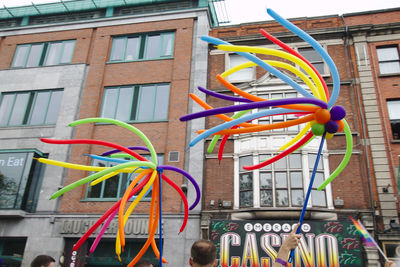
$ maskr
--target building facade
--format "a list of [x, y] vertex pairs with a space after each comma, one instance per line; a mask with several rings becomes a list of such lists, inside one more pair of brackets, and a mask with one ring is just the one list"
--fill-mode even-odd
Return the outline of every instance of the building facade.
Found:
[[[398, 216], [398, 185], [397, 120], [398, 111], [396, 88], [399, 78], [399, 49], [398, 20], [400, 13], [398, 9], [330, 16], [292, 19], [292, 23], [304, 30], [320, 43], [333, 59], [339, 71], [341, 88], [336, 104], [344, 106], [347, 112], [346, 119], [351, 129], [353, 141], [353, 151], [349, 164], [339, 176], [322, 191], [315, 190], [340, 163], [346, 151], [346, 141], [343, 133], [339, 133], [326, 142], [322, 152], [321, 161], [316, 170], [316, 177], [304, 221], [312, 229], [309, 235], [303, 228], [306, 240], [296, 264], [306, 263], [309, 254], [311, 265], [327, 261], [329, 256], [337, 255], [336, 264], [350, 266], [381, 266], [382, 262], [376, 249], [364, 248], [358, 243], [362, 256], [353, 254], [354, 259], [349, 261], [348, 251], [355, 249], [346, 243], [345, 228], [350, 216], [360, 220], [379, 242], [390, 258], [399, 257], [394, 251], [399, 247]], [[218, 149], [205, 154], [205, 169], [202, 220], [202, 233], [221, 246], [221, 254], [230, 255], [227, 259], [221, 257], [221, 266], [228, 266], [233, 257], [241, 264], [257, 261], [261, 264], [269, 264], [280, 246], [279, 232], [282, 239], [286, 233], [280, 232], [283, 226], [298, 221], [318, 150], [319, 143], [317, 139], [286, 157], [266, 167], [246, 172], [241, 166], [255, 165], [277, 154], [280, 148], [302, 129], [296, 126], [283, 129], [230, 136], [223, 151], [222, 159], [218, 161]], [[328, 67], [320, 55], [306, 42], [293, 34], [274, 21], [227, 26], [214, 27], [209, 34], [236, 45], [246, 45], [268, 48], [279, 48], [261, 35], [259, 30], [264, 29], [287, 44], [308, 59], [321, 74], [331, 92], [332, 80]], [[291, 98], [301, 96], [291, 86], [257, 66], [244, 69], [226, 77], [229, 82], [248, 93], [267, 99]], [[233, 93], [216, 80], [215, 76], [247, 60], [233, 53], [221, 51], [209, 45], [209, 66], [208, 89], [233, 96]], [[338, 253], [322, 255], [311, 247], [325, 246], [319, 239], [321, 232], [316, 228], [322, 226], [326, 233], [333, 224], [340, 225], [341, 234], [331, 239], [338, 243]], [[265, 124], [285, 121], [295, 118], [292, 114], [260, 118], [254, 123]], [[227, 101], [208, 96], [207, 102], [213, 107], [228, 105]], [[206, 119], [206, 129], [222, 123], [217, 117]], [[289, 76], [307, 89], [307, 85], [298, 78], [293, 75]], [[263, 60], [277, 59], [272, 56], [257, 54]], [[252, 238], [261, 240], [258, 250]], [[226, 241], [229, 229], [233, 232], [230, 241]], [[211, 139], [207, 139], [204, 146], [206, 152]], [[334, 265], [335, 256], [328, 261]], [[243, 250], [235, 250], [236, 245]]]
[[[90, 175], [88, 171], [68, 169], [40, 163], [36, 159], [41, 157], [76, 164], [102, 166], [111, 166], [107, 162], [92, 159], [86, 154], [101, 154], [110, 148], [86, 144], [60, 145], [42, 143], [39, 138], [62, 139], [99, 139], [125, 146], [144, 146], [143, 140], [132, 133], [110, 124], [89, 124], [69, 128], [69, 123], [81, 118], [104, 117], [125, 121], [135, 126], [147, 136], [154, 146], [160, 163], [184, 169], [194, 176], [201, 187], [203, 174], [202, 147], [185, 153], [186, 142], [192, 138], [197, 128], [204, 128], [201, 122], [193, 125], [180, 122], [178, 117], [198, 109], [190, 104], [188, 94], [194, 85], [207, 85], [207, 46], [199, 37], [207, 34], [210, 28], [217, 20], [212, 4], [207, 1], [118, 1], [89, 1], [83, 0], [0, 9], [0, 79], [1, 105], [0, 152], [1, 156], [0, 251], [3, 266], [28, 266], [35, 255], [44, 254], [52, 255], [60, 266], [124, 266], [132, 260], [146, 240], [148, 232], [150, 202], [145, 200], [140, 202], [125, 230], [127, 241], [121, 264], [117, 260], [114, 250], [117, 222], [112, 222], [96, 251], [89, 257], [89, 248], [94, 239], [90, 238], [77, 253], [72, 253], [72, 247], [78, 239], [124, 192], [128, 179], [126, 173], [116, 176], [93, 187], [85, 186], [77, 188], [59, 198], [50, 200], [50, 196], [62, 187]], [[188, 259], [190, 246], [200, 235], [200, 205], [191, 210], [186, 230], [178, 236], [179, 226], [183, 220], [183, 206], [179, 195], [163, 183], [163, 254], [172, 266], [184, 266]], [[194, 188], [180, 175], [167, 173], [170, 179], [187, 191], [188, 202], [192, 204], [196, 196]], [[144, 257], [158, 263], [150, 248]]]

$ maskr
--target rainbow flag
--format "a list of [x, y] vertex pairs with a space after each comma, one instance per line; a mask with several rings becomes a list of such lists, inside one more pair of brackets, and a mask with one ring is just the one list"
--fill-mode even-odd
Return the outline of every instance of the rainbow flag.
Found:
[[350, 218], [357, 229], [360, 233], [365, 246], [368, 247], [373, 247], [377, 246], [375, 242], [372, 238], [368, 232], [359, 220], [358, 221], [354, 220], [350, 215]]

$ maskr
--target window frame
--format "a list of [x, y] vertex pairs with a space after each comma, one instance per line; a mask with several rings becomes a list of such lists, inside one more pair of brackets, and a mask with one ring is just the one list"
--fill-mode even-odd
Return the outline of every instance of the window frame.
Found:
[[[73, 56], [75, 50], [76, 40], [72, 39], [68, 40], [62, 40], [47, 42], [30, 43], [22, 44], [18, 44], [14, 54], [13, 60], [11, 64], [11, 68], [29, 68], [47, 66], [53, 66], [67, 64], [71, 64]], [[58, 55], [56, 64], [46, 64], [49, 55], [51, 44], [62, 43], [61, 48]], [[39, 61], [37, 65], [31, 66], [27, 66], [28, 60], [31, 54], [31, 50], [33, 45], [42, 45], [39, 57]], [[68, 43], [73, 43], [71, 56], [70, 57], [69, 62], [60, 62], [63, 56], [65, 45]], [[17, 56], [19, 52], [22, 47], [29, 47], [25, 55], [24, 54], [23, 64], [15, 67], [16, 59], [17, 61]]]
[[[297, 46], [296, 48], [297, 52], [309, 61], [314, 67], [314, 68], [318, 70], [316, 66], [313, 65], [316, 63], [322, 63], [323, 65], [323, 73], [320, 73], [321, 76], [326, 77], [330, 75], [330, 72], [326, 63], [322, 56], [311, 46]], [[316, 61], [312, 62], [309, 60], [300, 52], [303, 49], [309, 49], [315, 52], [321, 59], [320, 61]], [[327, 51], [327, 48], [325, 44], [321, 44], [325, 51]], [[303, 70], [298, 65], [298, 67], [304, 74], [309, 75]]]
[[[106, 185], [107, 180], [103, 181], [95, 186], [101, 185], [100, 193], [100, 197], [88, 197], [89, 192], [91, 187], [90, 182], [86, 184], [85, 197], [81, 201], [97, 202], [101, 202], [114, 201], [119, 200], [123, 195], [128, 185], [128, 179], [133, 180], [135, 176], [131, 177], [129, 173], [121, 173], [116, 175], [120, 176], [119, 177], [117, 193], [117, 197], [103, 197]], [[93, 159], [92, 162], [92, 167], [96, 162], [100, 162], [106, 163], [106, 167], [110, 167], [110, 165], [118, 165], [118, 163], [115, 163]], [[157, 159], [159, 164], [162, 165], [164, 161], [164, 154], [157, 154]], [[147, 195], [147, 196], [142, 198], [142, 201], [151, 201], [151, 189]], [[140, 154], [147, 159], [150, 160], [151, 156], [150, 154]], [[126, 182], [125, 189], [123, 185], [124, 175], [126, 176]], [[90, 172], [91, 175], [95, 172]], [[111, 179], [112, 177], [108, 178]]]
[[[376, 52], [378, 64], [379, 72], [380, 76], [387, 76], [396, 75], [400, 75], [400, 52], [398, 44], [394, 44], [396, 45], [392, 45], [378, 46], [376, 48]], [[386, 49], [389, 48], [395, 48], [397, 53], [397, 59], [385, 60], [380, 60], [378, 50], [381, 49]], [[394, 63], [397, 62], [399, 66], [399, 70], [396, 72], [392, 72], [382, 73], [381, 68], [381, 64], [390, 63]]]
[[[113, 36], [112, 38], [110, 55], [108, 63], [121, 63], [125, 62], [146, 61], [155, 60], [170, 59], [174, 59], [175, 43], [175, 31], [164, 31], [160, 32], [156, 32], [140, 33], [127, 35]], [[145, 56], [147, 52], [149, 41], [148, 40], [150, 36], [160, 36], [160, 42], [158, 45], [158, 57], [154, 57], [148, 58]], [[131, 59], [126, 59], [127, 55], [126, 55], [128, 40], [132, 38], [138, 38], [138, 50], [134, 59], [130, 60]], [[171, 45], [171, 49], [168, 55], [162, 55], [162, 50], [165, 36], [170, 36], [168, 35], [172, 35]], [[122, 54], [121, 59], [113, 59], [116, 50], [114, 45], [116, 40], [120, 40], [121, 38], [123, 41]]]
[[[2, 106], [5, 95], [13, 95], [12, 102], [9, 109], [4, 112], [8, 112], [8, 117], [5, 124], [1, 124], [0, 127], [28, 127], [37, 126], [56, 125], [58, 119], [53, 123], [46, 123], [46, 120], [49, 114], [49, 108], [51, 104], [53, 94], [58, 92], [62, 93], [58, 103], [59, 108], [56, 114], [59, 114], [63, 96], [64, 90], [59, 88], [57, 89], [50, 89], [38, 90], [22, 91], [4, 92], [0, 94], [0, 111], [2, 111]], [[36, 106], [36, 101], [38, 98], [38, 94], [43, 93], [47, 93], [45, 92], [49, 92], [47, 103], [43, 116], [43, 123], [37, 124], [31, 124], [33, 113]], [[21, 124], [10, 125], [10, 120], [15, 112], [14, 108], [18, 95], [22, 95], [24, 94], [28, 94], [28, 100], [24, 104], [22, 120]]]
[[[49, 156], [35, 149], [13, 149], [9, 150], [5, 149], [6, 150], [0, 150], [0, 154], [10, 155], [8, 161], [11, 156], [18, 161], [17, 154], [19, 158], [23, 157], [24, 161], [20, 163], [25, 165], [23, 167], [19, 172], [21, 174], [12, 177], [19, 179], [13, 201], [12, 207], [1, 206], [0, 210], [23, 210], [31, 213], [35, 212], [39, 198], [40, 190], [44, 176], [45, 167], [44, 164], [33, 159], [41, 157], [47, 158]], [[2, 172], [7, 174], [7, 170]], [[4, 180], [8, 177], [4, 176]], [[4, 198], [6, 195], [2, 195]]]
[[[289, 98], [296, 98], [300, 96], [298, 92], [294, 90], [289, 90], [291, 91], [278, 91], [280, 92], [272, 91], [266, 91], [268, 92], [258, 91], [257, 96], [268, 99], [269, 100], [274, 99], [278, 99], [273, 97], [273, 95], [281, 94], [282, 95], [281, 99], [285, 99], [289, 97], [289, 94], [295, 96]], [[254, 122], [258, 124], [264, 124], [263, 122], [267, 122], [266, 124], [269, 124], [279, 122], [284, 122], [295, 119], [294, 115], [288, 114], [290, 115], [284, 114], [286, 115], [278, 115], [255, 119]], [[297, 133], [300, 129], [303, 126], [299, 125], [294, 125], [294, 126], [282, 128], [283, 129], [276, 129], [265, 131], [265, 132], [270, 134], [277, 133], [281, 134], [284, 133]], [[253, 111], [256, 112], [263, 110], [264, 109], [257, 109]], [[280, 120], [276, 119], [278, 118], [283, 118]], [[271, 109], [273, 108], [269, 108], [267, 109]]]
[[[275, 177], [272, 172], [271, 178], [272, 184], [271, 191], [272, 189], [272, 206], [262, 205], [261, 198], [261, 173], [265, 172], [267, 173], [274, 166], [267, 166], [263, 168], [254, 170], [252, 171], [253, 183], [253, 205], [249, 206], [241, 206], [240, 191], [240, 183], [239, 174], [245, 171], [240, 170], [239, 163], [240, 157], [251, 156], [253, 157], [253, 164], [257, 164], [266, 159], [265, 155], [273, 155], [274, 151], [263, 151], [253, 152], [252, 154], [246, 153], [234, 155], [234, 167], [235, 171], [234, 176], [234, 209], [258, 208], [267, 209], [301, 209], [303, 205], [292, 205], [292, 190], [300, 189], [297, 187], [291, 187], [290, 173], [300, 171], [302, 172], [303, 196], [303, 201], [304, 201], [308, 188], [311, 177], [311, 173], [314, 166], [309, 164], [309, 155], [317, 153], [313, 151], [302, 150], [295, 154], [301, 155], [301, 159], [302, 165], [301, 169], [297, 168], [291, 169], [288, 167], [284, 170], [287, 174], [286, 178], [287, 180], [287, 187], [286, 187], [288, 199], [288, 206], [280, 206], [276, 204], [276, 196]], [[332, 193], [331, 189], [329, 184], [323, 191], [325, 192], [325, 200], [326, 206], [312, 204], [313, 199], [311, 194], [307, 207], [312, 208], [333, 209]], [[323, 168], [316, 171], [323, 174], [324, 179], [329, 177], [329, 164], [327, 155], [322, 154], [320, 160], [320, 164], [322, 164]], [[287, 165], [289, 160], [288, 157], [283, 157], [285, 158]], [[314, 189], [319, 185], [314, 183], [313, 187]], [[278, 170], [279, 173], [282, 170]], [[269, 170], [263, 169], [268, 168]]]
[[[232, 74], [227, 77], [227, 80], [232, 83], [239, 83], [248, 82], [252, 81], [256, 79], [256, 66], [251, 66], [253, 67], [246, 68]], [[225, 53], [225, 71], [226, 71], [236, 66], [248, 61], [247, 59], [235, 53]], [[251, 77], [238, 79], [240, 78], [235, 78], [235, 74], [242, 71], [247, 71]], [[244, 62], [231, 66], [232, 56], [242, 58]]]
[[[106, 108], [105, 101], [106, 103], [106, 90], [114, 90], [114, 89], [118, 90], [116, 99], [115, 99], [113, 117], [106, 117], [104, 118], [109, 118], [118, 119], [117, 116], [119, 97], [121, 89], [132, 88], [132, 101], [128, 104], [130, 104], [130, 108], [129, 112], [131, 117], [125, 122], [132, 123], [155, 122], [163, 122], [168, 121], [169, 110], [169, 102], [171, 90], [171, 83], [159, 83], [155, 84], [149, 84], [127, 85], [115, 86], [105, 87], [104, 90], [101, 108], [100, 113], [100, 117], [104, 117], [105, 108]], [[152, 113], [152, 119], [148, 120], [138, 120], [139, 112], [140, 107], [142, 98], [142, 92], [143, 88], [148, 86], [154, 86], [154, 97], [152, 98], [153, 102]], [[155, 119], [157, 104], [156, 106], [157, 98], [157, 89], [162, 86], [168, 86], [168, 94], [167, 92], [168, 98], [164, 101], [168, 104], [166, 107], [165, 114], [165, 119]], [[133, 120], [132, 116], [134, 114], [135, 118]], [[135, 109], [135, 111], [132, 110]]]
[[392, 103], [395, 102], [399, 104], [400, 106], [400, 100], [399, 98], [396, 98], [392, 99], [386, 99], [386, 105], [388, 114], [388, 118], [391, 126], [392, 136], [392, 140], [396, 140], [397, 143], [400, 139], [400, 129], [396, 137], [395, 132], [393, 128], [393, 124], [399, 124], [400, 126], [400, 118], [394, 118], [396, 119], [391, 118], [391, 114], [395, 113], [390, 111], [392, 110], [391, 109], [389, 103], [392, 102]]

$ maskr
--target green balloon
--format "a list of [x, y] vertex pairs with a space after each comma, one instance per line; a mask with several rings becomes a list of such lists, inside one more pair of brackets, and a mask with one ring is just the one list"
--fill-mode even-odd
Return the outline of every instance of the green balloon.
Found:
[[322, 136], [325, 131], [325, 126], [324, 124], [314, 123], [316, 124], [312, 125], [311, 129], [312, 133], [316, 136]]
[[114, 171], [117, 171], [124, 168], [135, 167], [147, 167], [152, 169], [156, 169], [157, 167], [154, 163], [147, 161], [136, 161], [132, 162], [122, 163], [108, 168], [93, 174], [89, 176], [79, 180], [64, 187], [58, 191], [54, 193], [51, 197], [51, 199], [54, 199], [67, 192], [81, 185], [85, 184]]
[[352, 152], [352, 145], [353, 147], [352, 139], [352, 135], [349, 126], [344, 118], [343, 120], [345, 124], [344, 130], [347, 144], [345, 155], [343, 159], [339, 165], [332, 173], [317, 189], [318, 191], [322, 190], [334, 179], [340, 174], [347, 165], [350, 159]]
[[124, 122], [117, 120], [109, 118], [100, 118], [97, 117], [93, 118], [87, 118], [78, 120], [73, 122], [68, 125], [72, 127], [77, 126], [83, 124], [90, 123], [94, 123], [98, 122], [103, 123], [107, 123], [114, 124], [129, 130], [131, 131], [140, 137], [150, 151], [151, 156], [151, 160], [156, 166], [157, 164], [157, 155], [153, 146], [149, 139], [145, 136], [145, 134], [135, 127]]

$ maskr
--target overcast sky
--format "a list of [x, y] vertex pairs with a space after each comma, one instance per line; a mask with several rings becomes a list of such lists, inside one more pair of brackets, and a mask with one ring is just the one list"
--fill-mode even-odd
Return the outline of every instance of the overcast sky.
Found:
[[[223, 19], [229, 19], [233, 25], [234, 24], [256, 21], [272, 20], [265, 11], [267, 8], [271, 8], [279, 14], [286, 18], [305, 17], [341, 14], [363, 11], [376, 10], [390, 8], [400, 7], [400, 0], [304, 0], [302, 1], [296, 0], [226, 0], [224, 2], [227, 12]], [[0, 0], [0, 8], [4, 6], [9, 7], [23, 5], [30, 5], [32, 2], [36, 4], [50, 2], [60, 2], [60, 0]], [[98, 1], [102, 0], [94, 0]]]

